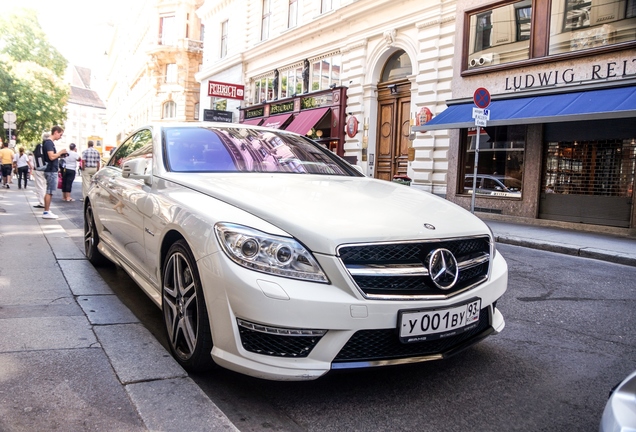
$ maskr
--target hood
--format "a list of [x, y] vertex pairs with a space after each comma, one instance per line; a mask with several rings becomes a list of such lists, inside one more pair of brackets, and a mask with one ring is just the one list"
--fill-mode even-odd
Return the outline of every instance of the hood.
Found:
[[[340, 244], [353, 243], [417, 240], [489, 234], [489, 229], [481, 220], [458, 206], [434, 195], [401, 184], [362, 177], [321, 176], [317, 175], [249, 173], [213, 174], [192, 174], [168, 173], [164, 178], [220, 200], [252, 214], [284, 230], [315, 252], [333, 254]], [[425, 229], [425, 224], [433, 225], [435, 230]]]

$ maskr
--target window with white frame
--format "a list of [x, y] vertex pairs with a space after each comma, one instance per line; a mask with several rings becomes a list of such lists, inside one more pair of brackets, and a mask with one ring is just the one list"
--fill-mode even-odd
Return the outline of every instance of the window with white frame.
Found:
[[194, 106], [194, 120], [199, 120], [199, 117], [200, 103], [196, 102]]
[[220, 58], [224, 58], [227, 54], [228, 30], [228, 20], [225, 20], [221, 25], [221, 39]]
[[327, 89], [331, 86], [339, 86], [341, 83], [341, 54], [335, 54], [333, 55], [315, 60], [311, 64], [312, 70], [310, 87], [309, 91], [314, 91]]
[[281, 72], [280, 77], [281, 82], [280, 85], [280, 93], [279, 98], [291, 97], [297, 94], [301, 94], [303, 92], [302, 83], [302, 64], [295, 67]]
[[168, 101], [163, 104], [162, 113], [162, 118], [165, 119], [171, 119], [176, 117], [176, 109], [177, 107], [175, 102], [173, 101]]
[[298, 1], [296, 0], [289, 0], [288, 17], [288, 28], [291, 28], [296, 27], [297, 23], [298, 9]]
[[267, 40], [269, 37], [270, 18], [271, 14], [271, 4], [270, 0], [262, 0], [262, 19], [261, 36], [261, 40]]
[[176, 63], [166, 64], [166, 68], [165, 81], [167, 83], [176, 83], [178, 79], [178, 67]]
[[274, 100], [273, 91], [273, 83], [274, 77], [273, 72], [272, 74], [255, 80], [254, 83], [254, 104], [262, 103], [268, 100]]
[[332, 0], [321, 0], [321, 13], [325, 13], [331, 11], [332, 9]]
[[176, 20], [174, 15], [169, 15], [160, 17], [159, 42], [162, 45], [166, 45], [171, 46], [176, 45], [177, 40], [176, 33]]

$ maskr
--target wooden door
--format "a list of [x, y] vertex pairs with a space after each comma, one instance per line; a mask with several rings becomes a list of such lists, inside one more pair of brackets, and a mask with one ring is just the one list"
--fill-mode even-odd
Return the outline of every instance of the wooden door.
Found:
[[408, 164], [408, 149], [410, 145], [409, 137], [410, 129], [410, 82], [406, 81], [390, 85], [380, 84], [378, 88], [378, 97], [377, 142], [376, 155], [377, 161], [375, 177], [384, 180], [391, 181], [394, 175], [406, 175]]

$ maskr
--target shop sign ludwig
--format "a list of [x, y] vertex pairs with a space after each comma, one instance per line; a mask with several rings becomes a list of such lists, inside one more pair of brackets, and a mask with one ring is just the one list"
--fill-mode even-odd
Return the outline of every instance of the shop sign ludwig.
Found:
[[209, 81], [208, 86], [208, 96], [224, 98], [243, 100], [244, 98], [244, 86], [235, 84], [226, 83], [211, 81]]

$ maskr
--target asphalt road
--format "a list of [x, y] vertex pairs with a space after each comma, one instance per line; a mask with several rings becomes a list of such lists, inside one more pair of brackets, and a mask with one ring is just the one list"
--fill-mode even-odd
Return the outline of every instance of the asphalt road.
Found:
[[[506, 319], [506, 327], [503, 332], [448, 360], [408, 366], [334, 373], [312, 382], [272, 382], [247, 377], [222, 369], [192, 377], [241, 431], [484, 431], [596, 431], [610, 389], [636, 367], [636, 284], [636, 268], [501, 244], [498, 248], [508, 261], [510, 269], [509, 289], [498, 304]], [[121, 270], [111, 266], [98, 269], [111, 287], [158, 339], [166, 346], [160, 312]], [[78, 227], [82, 227], [81, 202], [66, 203], [64, 212]]]

